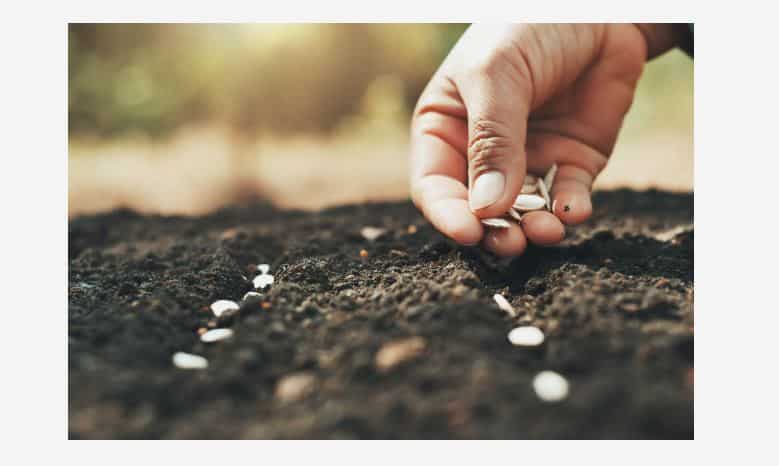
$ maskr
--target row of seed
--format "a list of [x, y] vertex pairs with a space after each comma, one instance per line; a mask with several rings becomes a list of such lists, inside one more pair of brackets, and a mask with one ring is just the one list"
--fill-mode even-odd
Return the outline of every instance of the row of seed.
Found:
[[[201, 356], [183, 352], [177, 352], [172, 356], [172, 361], [175, 366], [182, 369], [206, 369], [208, 366], [208, 360]], [[236, 301], [222, 299], [214, 302], [209, 306], [215, 317], [219, 318], [223, 315], [239, 311], [241, 307]], [[234, 333], [232, 329], [226, 328], [216, 328], [200, 334], [200, 340], [204, 343], [212, 343], [228, 339], [232, 337]], [[253, 279], [253, 284], [256, 289], [264, 289], [268, 286], [274, 284], [274, 276], [269, 274], [270, 266], [267, 264], [260, 264], [257, 268], [261, 274]], [[240, 303], [245, 306], [254, 303], [259, 302], [262, 298], [262, 293], [251, 291], [245, 294]]]
[[[539, 373], [533, 378], [533, 388], [539, 398], [543, 401], [551, 403], [559, 402], [567, 398], [569, 391], [569, 383], [563, 376], [553, 371], [546, 370]], [[536, 347], [542, 344], [545, 340], [545, 336], [542, 330], [534, 326], [521, 326], [513, 329], [509, 332], [507, 338], [512, 345], [526, 347]], [[500, 309], [506, 312], [513, 318], [517, 316], [517, 313], [505, 297], [500, 294], [495, 294], [493, 297]]]

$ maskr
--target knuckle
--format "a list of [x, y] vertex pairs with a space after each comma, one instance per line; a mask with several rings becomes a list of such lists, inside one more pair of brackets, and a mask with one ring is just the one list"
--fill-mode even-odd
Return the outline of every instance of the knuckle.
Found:
[[476, 176], [483, 171], [487, 171], [500, 165], [506, 158], [510, 157], [512, 144], [511, 138], [505, 135], [506, 133], [501, 124], [487, 120], [479, 119], [474, 123], [472, 136], [469, 141], [469, 145], [468, 149], [470, 168]]

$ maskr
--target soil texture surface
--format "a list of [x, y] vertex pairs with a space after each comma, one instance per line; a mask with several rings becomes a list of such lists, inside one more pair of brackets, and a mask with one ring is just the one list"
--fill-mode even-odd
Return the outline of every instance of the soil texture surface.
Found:
[[[566, 240], [556, 247], [530, 248], [523, 257], [502, 261], [478, 248], [457, 246], [435, 231], [409, 202], [350, 205], [313, 213], [281, 210], [264, 203], [228, 208], [200, 218], [146, 216], [125, 210], [74, 219], [69, 222], [68, 352], [69, 356], [69, 437], [75, 439], [113, 438], [128, 439], [558, 439], [693, 438], [693, 194], [621, 190], [595, 193], [593, 218], [582, 226], [568, 227]], [[215, 317], [209, 306], [218, 299], [240, 300], [252, 287], [258, 264], [269, 264], [275, 282], [236, 311]], [[555, 403], [541, 401], [533, 386], [534, 376], [545, 369], [560, 373], [569, 383], [568, 397]], [[523, 325], [537, 326], [547, 337], [539, 347], [515, 347], [506, 339], [510, 329]], [[180, 369], [171, 360], [178, 351], [206, 357], [207, 369]], [[231, 328], [235, 334], [226, 340], [203, 344], [198, 333], [213, 328]], [[500, 292], [514, 306], [515, 317], [498, 308], [492, 296]], [[360, 232], [367, 225], [385, 230], [379, 237], [368, 241]]]

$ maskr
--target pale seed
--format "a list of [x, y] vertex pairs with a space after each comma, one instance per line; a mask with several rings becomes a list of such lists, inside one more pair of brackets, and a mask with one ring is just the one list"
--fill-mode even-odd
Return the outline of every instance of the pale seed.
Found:
[[360, 232], [363, 237], [369, 241], [373, 241], [377, 239], [386, 233], [386, 229], [368, 226], [362, 228]]
[[512, 317], [516, 317], [516, 312], [511, 304], [507, 301], [505, 297], [500, 294], [494, 294], [493, 298], [497, 304], [500, 309], [508, 313]]
[[208, 367], [208, 363], [207, 359], [197, 355], [181, 352], [176, 352], [172, 358], [173, 364], [180, 369], [196, 369], [194, 370], [205, 369]]
[[510, 223], [506, 219], [502, 218], [487, 218], [485, 219], [481, 219], [482, 223], [487, 226], [497, 228], [510, 228]]
[[521, 191], [521, 194], [532, 194], [536, 192], [537, 190], [537, 184], [523, 184]]
[[521, 212], [525, 211], [529, 211], [538, 210], [544, 208], [546, 204], [544, 198], [536, 195], [524, 194], [519, 194], [514, 203], [513, 207]]
[[569, 389], [569, 383], [564, 377], [557, 373], [552, 371], [543, 371], [536, 375], [533, 381], [533, 387], [538, 397], [544, 402], [553, 403], [561, 401], [568, 397]]
[[219, 317], [226, 312], [239, 310], [239, 305], [233, 301], [229, 300], [218, 300], [211, 304], [210, 308], [216, 317]]
[[233, 332], [231, 329], [221, 328], [210, 330], [201, 335], [201, 341], [205, 343], [210, 343], [230, 338], [233, 336]]
[[270, 268], [269, 264], [259, 264], [257, 267], [257, 271], [258, 269], [261, 274], [266, 274], [269, 272]]
[[541, 193], [545, 201], [547, 208], [551, 209], [551, 201], [550, 197], [549, 192], [545, 183], [543, 179], [539, 179], [538, 185], [540, 193]]
[[520, 214], [517, 210], [512, 207], [512, 208], [509, 209], [508, 214], [513, 218], [519, 222], [521, 222], [522, 218]]
[[550, 191], [552, 188], [553, 184], [558, 168], [557, 164], [555, 163], [550, 168], [546, 175], [545, 174], [544, 181], [547, 187]]
[[263, 289], [270, 285], [274, 284], [274, 279], [273, 275], [267, 274], [261, 274], [253, 279], [253, 284], [256, 289]]
[[524, 326], [515, 328], [509, 332], [508, 339], [514, 346], [537, 346], [543, 343], [544, 339], [544, 334], [539, 328], [532, 326]]

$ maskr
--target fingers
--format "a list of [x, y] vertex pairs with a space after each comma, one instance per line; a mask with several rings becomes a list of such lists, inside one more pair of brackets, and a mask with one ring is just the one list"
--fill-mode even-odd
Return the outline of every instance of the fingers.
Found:
[[545, 173], [553, 163], [558, 163], [558, 170], [551, 188], [552, 211], [565, 225], [576, 225], [585, 221], [592, 215], [591, 189], [595, 176], [604, 168], [607, 161], [607, 157], [591, 146], [565, 135], [546, 132], [534, 132], [528, 136], [528, 156], [530, 161], [530, 170], [539, 173]]
[[525, 145], [527, 121], [531, 99], [529, 84], [525, 83], [513, 68], [505, 70], [505, 61], [500, 61], [504, 66], [497, 65], [487, 71], [483, 70], [461, 75], [454, 80], [467, 111], [467, 146], [469, 201], [470, 209], [480, 218], [503, 216], [512, 205], [522, 186], [526, 170]]
[[445, 80], [435, 77], [420, 99], [412, 121], [411, 134], [411, 188], [412, 200], [436, 229], [460, 244], [471, 245], [478, 243], [483, 238], [484, 228], [468, 206], [467, 171], [465, 152], [467, 141], [467, 126], [465, 120], [465, 110], [456, 95], [456, 90]]
[[483, 244], [484, 248], [501, 257], [509, 257], [521, 255], [527, 247], [527, 239], [524, 233], [518, 224], [512, 223], [509, 228], [494, 228], [488, 229], [484, 237]]
[[534, 244], [541, 246], [548, 246], [558, 243], [564, 239], [565, 235], [565, 229], [560, 220], [556, 216], [549, 212], [543, 211], [534, 211], [522, 215], [522, 228], [528, 240]]
[[593, 178], [588, 172], [574, 165], [561, 165], [558, 170], [557, 176], [550, 194], [553, 200], [553, 213], [566, 224], [571, 225], [580, 224], [589, 218], [592, 213], [591, 190]]

